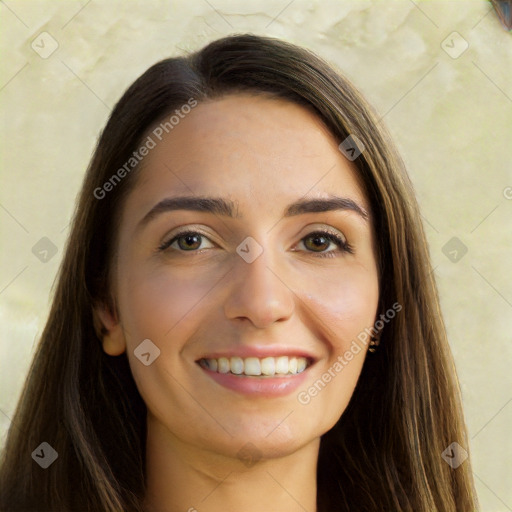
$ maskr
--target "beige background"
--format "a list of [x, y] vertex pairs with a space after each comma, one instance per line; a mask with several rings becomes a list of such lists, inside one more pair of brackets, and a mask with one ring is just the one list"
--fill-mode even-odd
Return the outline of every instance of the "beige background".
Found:
[[[0, 197], [1, 255], [0, 288], [0, 435], [3, 442], [38, 337], [46, 320], [51, 286], [60, 262], [75, 198], [97, 137], [115, 101], [137, 76], [159, 59], [195, 49], [222, 35], [246, 31], [280, 37], [311, 48], [340, 68], [369, 98], [392, 132], [408, 166], [421, 205], [450, 340], [462, 388], [476, 483], [483, 512], [512, 511], [512, 440], [512, 327], [512, 166], [510, 157], [512, 118], [512, 34], [504, 31], [488, 1], [327, 1], [285, 0], [236, 2], [227, 0], [159, 1], [4, 1], [0, 2], [0, 48], [2, 56], [0, 84], [2, 177]], [[45, 255], [31, 249], [45, 236], [55, 245], [58, 253]], [[444, 247], [453, 236], [459, 246]], [[461, 242], [469, 250], [461, 258]]]

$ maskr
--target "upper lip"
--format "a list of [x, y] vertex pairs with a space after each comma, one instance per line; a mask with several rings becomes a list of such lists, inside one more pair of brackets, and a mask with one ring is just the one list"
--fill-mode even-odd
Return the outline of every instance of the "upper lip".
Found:
[[253, 357], [260, 358], [285, 356], [294, 357], [304, 357], [313, 362], [317, 359], [314, 355], [304, 349], [287, 346], [269, 346], [267, 345], [263, 347], [253, 346], [241, 346], [227, 350], [209, 352], [198, 359], [217, 359], [223, 357], [227, 358], [236, 357], [244, 358]]

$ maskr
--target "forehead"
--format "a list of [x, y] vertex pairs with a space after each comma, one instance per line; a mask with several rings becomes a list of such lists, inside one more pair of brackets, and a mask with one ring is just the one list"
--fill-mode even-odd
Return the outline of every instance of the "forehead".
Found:
[[338, 149], [338, 142], [318, 117], [307, 109], [285, 100], [245, 94], [236, 94], [199, 104], [185, 115], [158, 139], [151, 130], [148, 134], [156, 143], [142, 162], [138, 182], [126, 205], [131, 211], [144, 212], [165, 197], [180, 195], [204, 195], [221, 196], [235, 200], [243, 214], [246, 209], [259, 210], [263, 213], [278, 215], [284, 205], [303, 197], [323, 197], [330, 194], [343, 195], [358, 201], [364, 208], [368, 207], [353, 164], [346, 159]]

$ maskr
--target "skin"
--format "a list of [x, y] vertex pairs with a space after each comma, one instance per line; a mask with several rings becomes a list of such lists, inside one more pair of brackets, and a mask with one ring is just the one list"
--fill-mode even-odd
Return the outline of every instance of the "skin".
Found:
[[[284, 218], [285, 206], [301, 198], [325, 198], [332, 195], [350, 198], [367, 211], [371, 208], [356, 177], [355, 168], [338, 150], [338, 143], [319, 119], [307, 109], [283, 100], [239, 94], [199, 104], [145, 157], [137, 185], [127, 199], [122, 212], [112, 286], [117, 311], [99, 306], [96, 313], [108, 331], [102, 344], [110, 356], [127, 352], [135, 381], [148, 409], [146, 511], [207, 511], [243, 510], [247, 512], [316, 510], [316, 468], [320, 437], [336, 423], [348, 404], [360, 374], [366, 353], [366, 346], [306, 405], [299, 403], [297, 395], [311, 386], [346, 352], [359, 333], [375, 324], [379, 291], [372, 221], [350, 210], [310, 213]], [[194, 362], [205, 354], [242, 345], [264, 347], [271, 343], [302, 348], [316, 357], [304, 385], [288, 395], [277, 397], [246, 396], [218, 385]], [[235, 219], [206, 212], [180, 210], [161, 213], [141, 229], [136, 226], [151, 208], [164, 198], [182, 195], [216, 196], [236, 201], [241, 218]], [[204, 233], [199, 249], [179, 252], [178, 241], [164, 253], [156, 249], [184, 226]], [[355, 251], [350, 255], [328, 240], [318, 248], [306, 236], [318, 229], [330, 229], [343, 235]], [[161, 350], [160, 355], [149, 367], [142, 364], [133, 353], [143, 339], [149, 339]], [[250, 235], [265, 250], [253, 263], [246, 263], [235, 250]], [[243, 446], [253, 460], [246, 464], [237, 453]], [[320, 257], [329, 251], [333, 257]]]

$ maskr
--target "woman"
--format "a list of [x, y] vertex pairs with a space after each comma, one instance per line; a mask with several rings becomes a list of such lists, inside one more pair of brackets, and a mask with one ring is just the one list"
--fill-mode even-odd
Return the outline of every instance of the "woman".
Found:
[[404, 166], [372, 110], [352, 85], [312, 53], [278, 40], [250, 35], [226, 37], [187, 57], [167, 59], [151, 67], [127, 91], [116, 106], [102, 134], [83, 185], [49, 317], [6, 442], [0, 486], [2, 510], [103, 511], [319, 511], [474, 511], [477, 507], [457, 379], [446, 336], [416, 200]]

